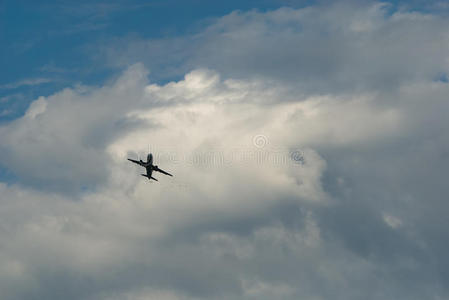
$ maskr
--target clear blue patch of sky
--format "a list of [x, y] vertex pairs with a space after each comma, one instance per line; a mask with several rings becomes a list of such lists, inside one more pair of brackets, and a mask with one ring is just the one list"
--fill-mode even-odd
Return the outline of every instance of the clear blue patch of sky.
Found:
[[18, 183], [19, 181], [15, 174], [8, 169], [0, 166], [0, 181], [1, 183], [12, 184]]
[[448, 74], [444, 73], [440, 73], [434, 80], [436, 82], [449, 83], [449, 79]]

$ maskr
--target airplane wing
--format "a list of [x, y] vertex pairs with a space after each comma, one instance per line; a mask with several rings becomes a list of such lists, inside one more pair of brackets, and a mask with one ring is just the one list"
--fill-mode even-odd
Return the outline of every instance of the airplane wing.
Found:
[[128, 160], [134, 163], [138, 164], [142, 166], [141, 162], [137, 160], [129, 159]]
[[162, 173], [166, 175], [173, 176], [173, 175], [161, 169], [156, 166], [153, 168], [154, 171]]

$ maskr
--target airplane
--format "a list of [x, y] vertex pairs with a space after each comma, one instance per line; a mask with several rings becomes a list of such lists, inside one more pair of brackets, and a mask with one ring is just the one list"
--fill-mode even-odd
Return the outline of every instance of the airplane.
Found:
[[152, 179], [156, 181], [158, 181], [156, 178], [152, 177], [152, 172], [154, 171], [162, 173], [169, 176], [173, 176], [173, 175], [159, 168], [158, 167], [157, 165], [153, 165], [153, 156], [150, 152], [147, 156], [147, 162], [145, 162], [141, 160], [137, 160], [129, 159], [128, 157], [128, 160], [141, 166], [146, 168], [146, 174], [140, 174], [145, 177], [146, 177], [150, 180]]

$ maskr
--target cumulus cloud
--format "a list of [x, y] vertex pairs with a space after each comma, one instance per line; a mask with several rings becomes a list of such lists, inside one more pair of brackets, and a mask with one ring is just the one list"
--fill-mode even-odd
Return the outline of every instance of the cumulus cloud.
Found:
[[391, 89], [403, 83], [426, 78], [435, 78], [448, 70], [447, 53], [447, 32], [440, 29], [447, 27], [447, 20], [441, 16], [401, 10], [394, 11], [392, 6], [387, 3], [356, 4], [342, 1], [329, 5], [313, 6], [302, 9], [282, 8], [264, 13], [256, 11], [246, 12], [234, 12], [214, 21], [206, 28], [187, 36], [170, 39], [148, 40], [132, 37], [118, 40], [104, 49], [102, 56], [113, 66], [121, 66], [138, 61], [144, 62], [161, 78], [168, 78], [181, 75], [190, 69], [204, 67], [219, 70], [226, 77], [250, 78], [259, 77], [272, 80], [288, 81], [302, 93], [339, 93], [370, 90], [374, 91]]
[[[342, 3], [329, 8], [320, 6], [296, 10], [285, 8], [269, 12], [236, 12], [219, 19], [195, 37], [197, 55], [188, 46], [178, 71], [195, 66], [180, 79], [163, 84], [154, 83], [143, 63], [130, 66], [117, 78], [101, 87], [77, 86], [34, 101], [23, 117], [0, 126], [0, 163], [19, 177], [18, 184], [1, 184], [0, 229], [0, 288], [2, 299], [435, 299], [447, 297], [447, 211], [448, 123], [446, 119], [448, 84], [434, 78], [447, 67], [444, 20], [433, 14], [390, 12], [385, 4], [360, 7]], [[150, 183], [139, 175], [142, 170], [125, 159], [145, 156], [148, 148], [154, 153], [156, 164], [175, 175], [172, 179], [156, 173], [159, 183]], [[166, 45], [174, 41], [160, 41], [162, 49], [174, 50]], [[144, 41], [145, 49], [152, 49], [154, 41]], [[142, 61], [155, 57], [150, 52]]]

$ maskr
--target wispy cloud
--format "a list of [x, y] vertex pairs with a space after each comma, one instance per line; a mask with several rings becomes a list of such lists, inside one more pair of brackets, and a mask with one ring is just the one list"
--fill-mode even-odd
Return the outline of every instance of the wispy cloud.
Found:
[[[56, 6], [56, 9], [61, 14], [74, 21], [75, 22], [63, 30], [55, 27], [51, 32], [51, 34], [73, 34], [88, 31], [93, 31], [106, 29], [110, 25], [111, 19], [115, 14], [126, 10], [129, 11], [136, 10], [144, 7], [154, 5], [152, 4], [142, 4], [129, 2], [117, 1], [109, 1], [111, 2], [88, 3], [76, 3], [76, 4], [64, 2]], [[47, 6], [47, 10], [55, 10], [55, 5]]]
[[48, 63], [50, 64], [46, 64], [38, 69], [42, 72], [59, 73], [64, 73], [68, 72], [68, 70], [64, 68], [56, 66], [54, 63]]
[[18, 81], [6, 84], [0, 85], [0, 89], [15, 89], [24, 86], [34, 86], [52, 82], [56, 81], [54, 79], [46, 78], [28, 78], [30, 79], [25, 79]]
[[12, 113], [14, 112], [10, 109], [6, 109], [1, 111], [0, 112], [0, 117], [4, 117], [11, 114]]

